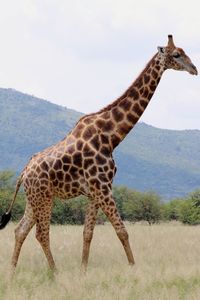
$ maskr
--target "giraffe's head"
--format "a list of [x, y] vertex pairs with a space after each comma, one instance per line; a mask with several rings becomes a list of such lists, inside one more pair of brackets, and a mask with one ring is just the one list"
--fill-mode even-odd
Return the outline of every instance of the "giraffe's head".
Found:
[[165, 47], [158, 47], [158, 51], [161, 59], [164, 65], [165, 69], [171, 69], [183, 71], [186, 71], [193, 75], [197, 75], [198, 73], [197, 69], [189, 57], [185, 54], [184, 50], [175, 46], [172, 35], [168, 35], [168, 45]]

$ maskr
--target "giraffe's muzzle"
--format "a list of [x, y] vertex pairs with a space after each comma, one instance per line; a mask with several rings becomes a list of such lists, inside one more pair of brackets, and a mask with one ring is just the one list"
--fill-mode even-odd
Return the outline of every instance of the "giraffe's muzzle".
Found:
[[198, 71], [196, 67], [196, 66], [191, 63], [189, 66], [189, 70], [188, 70], [190, 74], [194, 75], [198, 75]]

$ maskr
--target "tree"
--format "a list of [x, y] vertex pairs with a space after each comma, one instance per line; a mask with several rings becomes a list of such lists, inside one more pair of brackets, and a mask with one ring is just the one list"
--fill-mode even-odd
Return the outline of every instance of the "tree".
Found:
[[174, 220], [178, 221], [180, 217], [180, 211], [183, 199], [174, 199], [164, 204], [162, 209], [163, 211], [163, 218], [168, 221]]
[[188, 195], [188, 196], [184, 201], [183, 199], [180, 209], [180, 221], [181, 221], [186, 224], [192, 225], [196, 225], [200, 224], [200, 207], [199, 203], [200, 199], [200, 190], [197, 190]]
[[141, 218], [142, 220], [146, 220], [149, 224], [150, 225], [157, 222], [161, 219], [161, 200], [159, 196], [153, 192], [146, 192], [141, 195], [140, 206], [141, 213], [140, 211]]
[[15, 175], [14, 172], [7, 170], [0, 172], [0, 190], [3, 190], [13, 187], [13, 179]]

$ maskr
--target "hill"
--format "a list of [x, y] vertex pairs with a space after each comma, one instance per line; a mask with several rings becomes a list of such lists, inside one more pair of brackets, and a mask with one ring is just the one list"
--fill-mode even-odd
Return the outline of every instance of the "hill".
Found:
[[[200, 131], [196, 130], [192, 130], [176, 131], [159, 129], [142, 123], [138, 123], [116, 150], [114, 154], [118, 170], [115, 180], [115, 184], [126, 185], [132, 188], [143, 191], [148, 190], [153, 190], [157, 192], [165, 199], [184, 196], [189, 192], [200, 187]], [[82, 115], [82, 114], [73, 110], [53, 104], [51, 102], [34, 97], [17, 91], [12, 89], [0, 89], [0, 170], [9, 169], [20, 172], [30, 157], [35, 153], [55, 143], [64, 137]]]

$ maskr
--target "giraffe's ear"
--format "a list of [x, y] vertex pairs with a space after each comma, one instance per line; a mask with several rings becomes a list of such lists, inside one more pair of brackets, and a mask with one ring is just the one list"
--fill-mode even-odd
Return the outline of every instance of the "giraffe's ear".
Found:
[[164, 54], [165, 50], [165, 47], [162, 47], [158, 46], [157, 48], [159, 53]]

